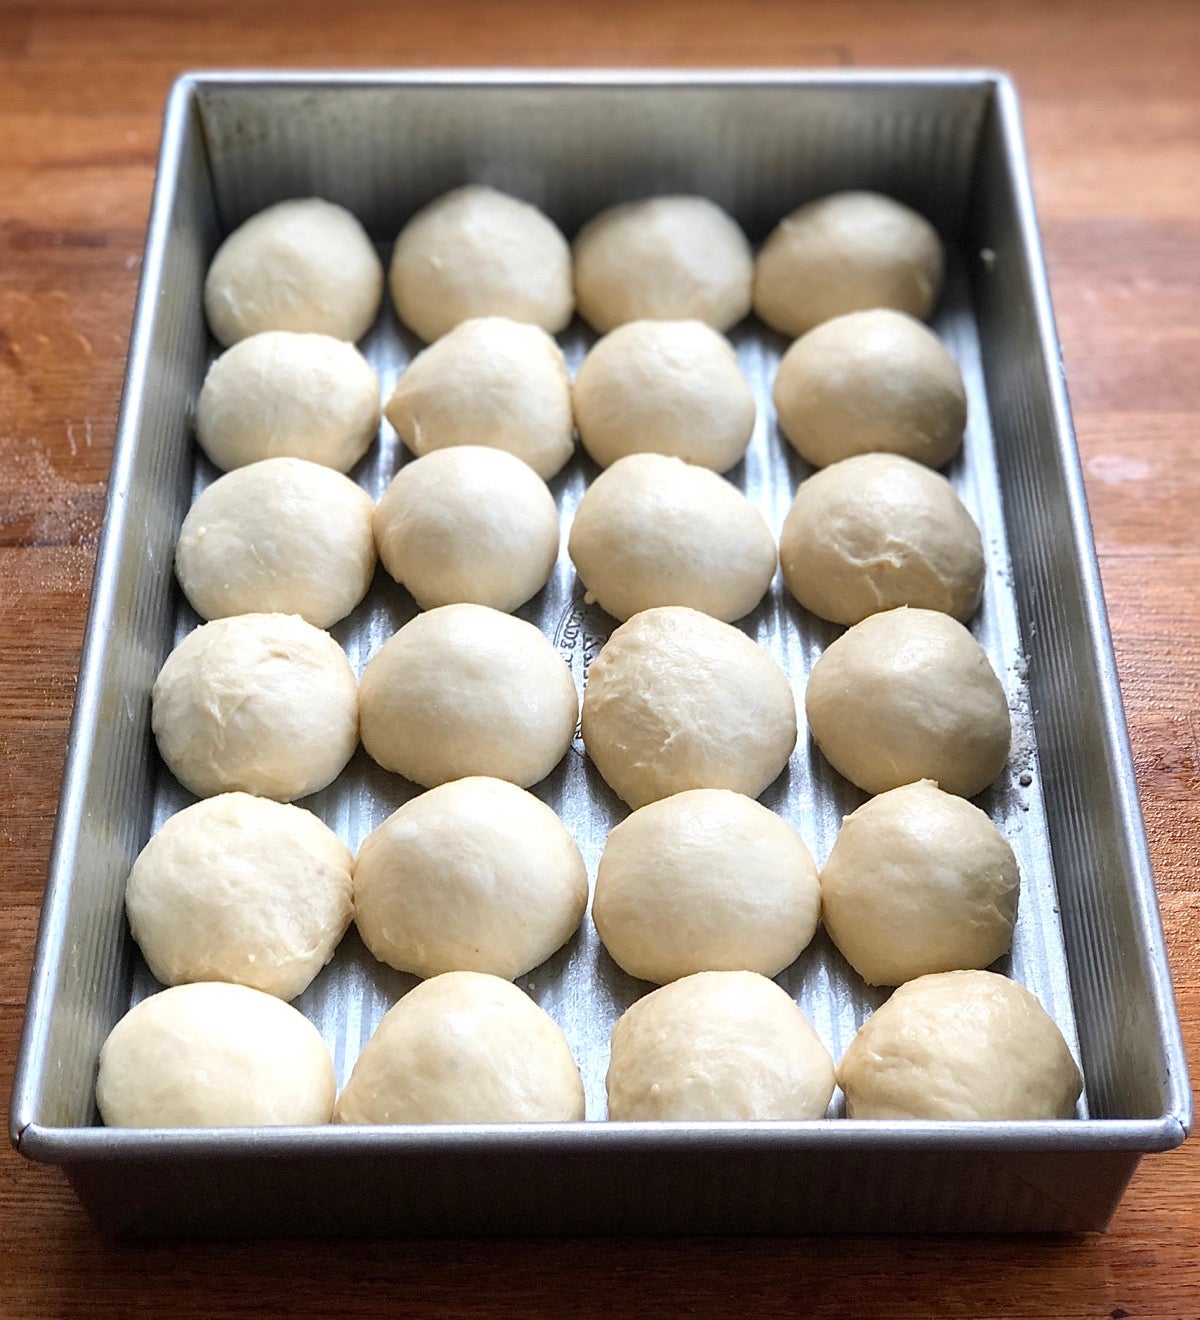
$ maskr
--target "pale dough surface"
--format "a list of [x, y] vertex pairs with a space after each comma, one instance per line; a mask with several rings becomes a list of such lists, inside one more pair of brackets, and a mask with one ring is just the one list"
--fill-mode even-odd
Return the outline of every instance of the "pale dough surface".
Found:
[[659, 606], [687, 606], [729, 623], [744, 616], [756, 607], [769, 587], [776, 568], [776, 543], [763, 517], [736, 487], [710, 470], [659, 454], [641, 453], [619, 459], [590, 485], [577, 508], [569, 539], [569, 553], [591, 601], [597, 601], [610, 614], [622, 622], [639, 611]]
[[184, 520], [176, 550], [176, 575], [190, 604], [205, 620], [253, 612], [297, 614], [316, 627], [327, 628], [350, 613], [366, 593], [374, 571], [376, 558], [373, 526], [374, 502], [358, 485], [328, 467], [296, 458], [274, 458], [255, 463], [226, 474], [201, 493]]
[[592, 914], [604, 945], [617, 963], [632, 976], [662, 984], [700, 971], [745, 970], [773, 976], [793, 962], [814, 937], [821, 907], [816, 868], [803, 840], [787, 823], [752, 799], [728, 790], [688, 790], [640, 808], [609, 833], [597, 875]]
[[956, 361], [933, 332], [911, 316], [886, 308], [836, 316], [798, 338], [781, 359], [773, 386], [773, 398], [781, 431], [804, 459], [818, 468], [863, 452], [898, 453], [934, 468], [943, 467], [960, 450], [969, 409], [964, 381]]
[[834, 1067], [830, 1055], [801, 1010], [782, 989], [761, 975], [743, 971], [710, 971], [686, 977], [640, 998], [618, 1021], [612, 1033], [611, 1058], [606, 1080], [611, 1121], [681, 1120], [799, 1120], [823, 1118], [834, 1090]]
[[457, 970], [485, 972], [511, 980], [540, 964], [568, 940], [581, 923], [588, 896], [587, 871], [575, 841], [553, 811], [533, 795], [503, 780], [470, 776], [441, 785], [407, 802], [363, 840], [354, 870], [355, 921], [362, 938], [375, 957], [400, 970], [426, 977]]
[[587, 751], [611, 789], [633, 808], [691, 788], [726, 788], [755, 798], [783, 771], [797, 738], [795, 701], [790, 686], [776, 660], [739, 630], [686, 607], [665, 607], [643, 611], [616, 629], [591, 666], [583, 703], [582, 732]]
[[782, 219], [759, 250], [754, 275], [754, 311], [772, 329], [791, 336], [801, 335], [819, 323], [849, 312], [884, 306], [927, 320], [939, 296], [944, 272], [944, 253], [937, 232], [923, 216], [891, 198], [872, 192], [851, 191], [833, 194], [802, 206]]
[[743, 458], [754, 430], [756, 411], [753, 395], [728, 340], [700, 320], [636, 320], [617, 327], [595, 343], [580, 367], [573, 386], [575, 418], [584, 449], [603, 468], [632, 452], [665, 453], [723, 473]]
[[169, 655], [152, 689], [152, 725], [160, 752], [169, 769], [186, 788], [203, 798], [234, 789], [287, 802], [328, 786], [348, 762], [358, 742], [358, 694], [354, 674], [342, 649], [331, 636], [293, 615], [258, 613], [234, 616], [202, 625], [184, 638]]
[[860, 1030], [838, 1067], [838, 1081], [846, 1095], [849, 1118], [967, 1120], [1072, 1118], [1083, 1080], [1061, 1032], [1033, 994], [1008, 978], [985, 971], [954, 971], [923, 976], [900, 987]]
[[844, 956], [869, 985], [898, 985], [928, 973], [985, 968], [1010, 949], [1021, 878], [1013, 851], [985, 813], [962, 798], [942, 791], [932, 781], [919, 781], [875, 796], [846, 818], [820, 876], [822, 914], [826, 929]]
[[370, 660], [361, 678], [362, 741], [367, 751], [380, 765], [427, 787], [472, 775], [495, 776], [526, 788], [544, 778], [561, 760], [574, 736], [579, 702], [569, 666], [535, 626], [488, 607], [456, 603], [426, 612], [402, 627]]
[[584, 1086], [567, 1040], [553, 1020], [522, 991], [504, 979], [476, 972], [461, 971], [439, 975], [418, 985], [386, 1013], [359, 1056], [350, 1079], [337, 1102], [335, 1121], [346, 1124], [565, 1122], [583, 1120], [585, 1111]]
[[655, 196], [614, 206], [589, 221], [573, 240], [575, 291], [580, 314], [599, 334], [638, 319], [699, 320], [725, 332], [750, 312], [754, 264], [749, 242], [736, 222], [711, 200], [696, 195]]
[[574, 311], [570, 247], [550, 218], [527, 202], [482, 185], [466, 185], [445, 194], [418, 211], [401, 230], [394, 247], [389, 274], [391, 294], [399, 317], [424, 341], [433, 341], [472, 317], [500, 316], [537, 325], [554, 334], [566, 327]]
[[205, 310], [213, 335], [226, 347], [258, 332], [277, 330], [320, 333], [351, 342], [361, 339], [374, 322], [382, 298], [383, 268], [375, 249], [359, 221], [343, 207], [318, 198], [283, 200], [251, 217], [222, 242], [208, 270], [204, 292]]
[[400, 468], [375, 512], [375, 535], [383, 565], [424, 609], [466, 601], [508, 612], [517, 609], [545, 586], [558, 556], [559, 526], [555, 502], [547, 486], [527, 464], [501, 450], [479, 446], [463, 446], [434, 451]]
[[555, 341], [541, 328], [496, 316], [466, 320], [422, 352], [403, 371], [386, 406], [386, 416], [408, 448], [418, 456], [447, 447], [466, 445], [487, 446], [506, 451], [529, 464], [545, 481], [551, 479], [575, 452], [570, 381], [564, 356]]
[[156, 979], [166, 985], [202, 981], [221, 981], [246, 985], [290, 1001], [302, 992], [331, 958], [352, 917], [352, 852], [318, 817], [301, 808], [241, 793], [228, 793], [201, 801], [173, 815], [145, 846], [131, 870], [126, 889], [126, 910], [134, 937]]
[[814, 740], [837, 771], [868, 793], [878, 793], [923, 779], [935, 780], [944, 790], [970, 798], [993, 782], [1006, 764], [1011, 738], [1011, 721], [1004, 690], [982, 647], [960, 623], [937, 611], [901, 608], [870, 616], [831, 643], [814, 666], [805, 695], [808, 721]]
[[899, 455], [874, 453], [841, 460], [802, 482], [785, 520], [780, 538], [780, 559], [787, 588], [804, 607], [830, 621], [851, 625], [874, 613], [906, 605], [940, 611], [964, 622], [977, 610], [983, 587], [985, 561], [979, 529], [945, 477]]
[[317, 1029], [296, 1010], [278, 998], [244, 986], [203, 982], [169, 988], [140, 1002], [115, 1025], [100, 1052], [96, 1095], [101, 1117], [109, 1127], [181, 1127], [318, 1125], [330, 1122], [337, 1086], [330, 1054]]

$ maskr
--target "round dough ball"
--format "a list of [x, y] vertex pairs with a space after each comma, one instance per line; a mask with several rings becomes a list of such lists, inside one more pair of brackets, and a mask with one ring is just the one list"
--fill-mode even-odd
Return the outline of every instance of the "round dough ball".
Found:
[[802, 1011], [782, 989], [761, 975], [744, 971], [711, 971], [686, 977], [640, 998], [618, 1021], [612, 1033], [610, 1062], [606, 1078], [609, 1118], [615, 1121], [803, 1120], [823, 1118], [834, 1090], [833, 1060]]
[[174, 558], [177, 578], [192, 607], [206, 620], [250, 612], [297, 614], [318, 628], [326, 628], [346, 616], [361, 601], [370, 584], [376, 560], [372, 520], [375, 507], [370, 497], [349, 479], [325, 466], [294, 458], [272, 458], [226, 474], [201, 493], [184, 520]]
[[328, 336], [277, 331], [253, 335], [224, 352], [208, 370], [197, 402], [195, 421], [198, 442], [210, 460], [224, 472], [269, 458], [292, 457], [308, 460], [346, 473], [363, 457], [378, 432], [381, 415], [379, 378], [354, 345]]
[[401, 230], [394, 247], [389, 276], [392, 297], [400, 319], [424, 341], [433, 341], [470, 317], [499, 316], [534, 324], [553, 334], [567, 327], [574, 310], [570, 249], [562, 234], [550, 219], [533, 205], [485, 186], [471, 184], [451, 191], [419, 210]]
[[418, 355], [401, 374], [385, 410], [388, 419], [410, 451], [419, 456], [440, 449], [462, 445], [484, 446], [504, 450], [525, 462], [546, 481], [558, 473], [574, 452], [574, 435], [569, 375], [563, 355], [555, 341], [539, 327], [497, 317], [467, 320]]
[[752, 436], [756, 413], [754, 398], [729, 341], [701, 321], [637, 320], [618, 327], [595, 343], [580, 368], [573, 386], [575, 418], [583, 446], [594, 461], [604, 468], [631, 453], [650, 452], [670, 455], [722, 473], [742, 460]]
[[577, 508], [569, 539], [569, 553], [587, 590], [586, 602], [597, 601], [613, 617], [624, 621], [637, 612], [658, 606], [687, 606], [729, 623], [752, 611], [768, 589], [776, 568], [776, 542], [760, 513], [733, 485], [709, 470], [664, 455], [645, 453], [621, 458], [589, 487]]
[[982, 594], [985, 566], [982, 540], [976, 524], [945, 477], [909, 459], [892, 454], [867, 454], [839, 461], [801, 483], [781, 532], [780, 558], [787, 587], [800, 604], [826, 620], [853, 625], [871, 614], [905, 605], [940, 611], [964, 622], [976, 611]]
[[252, 216], [223, 241], [212, 261], [205, 280], [204, 301], [209, 326], [217, 340], [225, 347], [259, 332], [276, 330], [320, 333], [350, 342], [360, 340], [372, 326], [382, 300], [383, 266], [362, 224], [345, 208], [318, 198], [282, 201]]
[[1010, 746], [1011, 724], [1005, 693], [983, 649], [963, 626], [942, 612], [903, 608], [870, 616], [831, 643], [813, 668], [806, 692], [807, 717], [814, 740], [836, 770], [867, 793], [877, 794], [922, 779], [934, 780], [947, 792], [972, 797], [992, 783], [1004, 767]]
[[163, 761], [184, 787], [203, 798], [234, 789], [287, 802], [326, 787], [342, 770], [358, 745], [358, 695], [354, 675], [346, 656], [333, 637], [293, 615], [256, 613], [234, 616], [203, 625], [186, 636], [169, 655], [152, 688], [152, 726]]
[[312, 1125], [330, 1122], [337, 1087], [330, 1054], [317, 1029], [295, 1009], [274, 996], [240, 985], [201, 982], [169, 988], [140, 1002], [116, 1024], [101, 1049], [95, 1099], [107, 1126], [135, 1128]]
[[397, 582], [408, 589], [423, 610], [464, 601], [489, 606], [502, 611], [514, 611], [542, 589], [554, 568], [559, 546], [559, 524], [554, 500], [545, 484], [527, 464], [503, 451], [474, 445], [435, 451], [402, 467], [375, 511], [375, 535], [385, 568]]
[[375, 957], [397, 969], [425, 977], [458, 970], [485, 972], [511, 980], [540, 964], [568, 940], [581, 923], [588, 896], [587, 871], [575, 841], [552, 810], [533, 795], [503, 780], [470, 776], [437, 787], [405, 804], [363, 840], [354, 871], [355, 921], [364, 942]]
[[441, 974], [415, 987], [386, 1013], [361, 1053], [336, 1106], [335, 1121], [346, 1124], [490, 1123], [572, 1122], [585, 1118], [585, 1100], [581, 1076], [565, 1037], [554, 1021], [521, 990], [501, 978], [471, 971]]
[[923, 216], [891, 198], [876, 193], [851, 191], [834, 194], [800, 207], [781, 220], [760, 249], [754, 271], [754, 309], [759, 318], [781, 333], [797, 337], [820, 323], [849, 312], [885, 306], [927, 320], [940, 294], [944, 267], [943, 249], [936, 231]]
[[754, 800], [731, 791], [700, 789], [676, 794], [637, 810], [610, 833], [599, 865], [592, 913], [602, 941], [616, 962], [632, 976], [662, 984], [701, 971], [746, 970], [773, 976], [793, 962], [811, 941], [819, 920], [820, 897], [815, 865], [803, 841], [788, 824]]
[[919, 977], [898, 988], [861, 1028], [839, 1065], [838, 1081], [846, 1097], [849, 1118], [961, 1120], [1050, 1119], [1072, 1118], [1082, 1087], [1082, 1077], [1059, 1028], [1030, 991], [1003, 976], [984, 971], [953, 971]]
[[535, 626], [485, 606], [459, 603], [428, 611], [402, 627], [370, 660], [361, 679], [362, 740], [367, 752], [382, 766], [428, 788], [470, 775], [494, 776], [526, 788], [544, 778], [564, 756], [575, 733], [579, 702], [569, 666]]
[[869, 451], [899, 454], [936, 468], [947, 464], [960, 450], [967, 419], [967, 397], [962, 375], [955, 360], [932, 331], [904, 313], [883, 309], [841, 315], [811, 330], [792, 345], [781, 359], [772, 391], [780, 429], [803, 459], [818, 468]]
[[246, 985], [289, 1001], [301, 993], [331, 958], [352, 917], [352, 852], [319, 818], [304, 809], [241, 793], [226, 793], [197, 803], [173, 815], [143, 848], [130, 873], [126, 889], [126, 909], [132, 932], [154, 977], [166, 985], [200, 981], [221, 981]]
[[1013, 851], [985, 813], [960, 797], [943, 792], [932, 781], [919, 781], [874, 797], [846, 818], [820, 877], [821, 901], [825, 927], [845, 958], [869, 985], [898, 985], [928, 973], [986, 967], [1010, 949], [1021, 880]]
[[617, 629], [591, 665], [583, 702], [582, 732], [587, 751], [611, 789], [634, 809], [664, 797], [692, 788], [726, 788], [756, 798], [782, 771], [795, 745], [797, 734], [795, 700], [785, 675], [771, 656], [737, 629], [687, 607], [665, 607], [642, 611]]
[[750, 311], [754, 264], [750, 245], [737, 223], [710, 199], [696, 196], [657, 196], [613, 206], [582, 227], [573, 243], [575, 291], [579, 312], [593, 329], [603, 334], [624, 323], [640, 319], [669, 320], [700, 320], [723, 332], [741, 321]]

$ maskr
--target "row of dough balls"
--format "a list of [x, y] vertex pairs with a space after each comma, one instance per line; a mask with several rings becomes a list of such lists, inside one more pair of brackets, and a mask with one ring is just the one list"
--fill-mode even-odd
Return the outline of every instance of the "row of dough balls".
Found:
[[[101, 1050], [96, 1093], [101, 1117], [110, 1126], [134, 1127], [551, 1122], [581, 1121], [586, 1115], [583, 1082], [566, 1038], [550, 1017], [512, 983], [485, 974], [454, 971], [421, 983], [387, 1012], [362, 1050], [340, 1098], [328, 1049], [314, 1026], [289, 1005], [255, 990], [214, 981], [167, 989], [139, 1003], [117, 1023]], [[1079, 1070], [1058, 1027], [1028, 990], [988, 971], [928, 975], [903, 986], [863, 1026], [837, 1068], [801, 1009], [776, 984], [751, 972], [714, 972], [685, 977], [638, 1000], [614, 1026], [607, 1077], [608, 1118], [615, 1121], [810, 1120], [824, 1118], [836, 1084], [842, 1086], [850, 1119], [1008, 1120], [1069, 1118], [1083, 1086]]]
[[[871, 192], [842, 192], [808, 203], [779, 221], [756, 257], [739, 225], [715, 203], [699, 196], [657, 196], [610, 207], [583, 227], [571, 247], [552, 221], [534, 206], [488, 187], [467, 184], [433, 201], [410, 219], [395, 242], [389, 276], [392, 299], [401, 320], [423, 340], [434, 341], [468, 318], [500, 315], [558, 333], [577, 311], [600, 334], [633, 320], [700, 320], [724, 332], [754, 310], [770, 327], [794, 337], [837, 315], [887, 306], [927, 319], [940, 293], [945, 259], [937, 233], [922, 216], [890, 198]], [[226, 346], [269, 329], [324, 333], [353, 343], [363, 337], [378, 314], [385, 279], [382, 265], [363, 226], [343, 207], [311, 197], [280, 202], [254, 215], [223, 241], [207, 272], [204, 295], [207, 320], [216, 339]]]

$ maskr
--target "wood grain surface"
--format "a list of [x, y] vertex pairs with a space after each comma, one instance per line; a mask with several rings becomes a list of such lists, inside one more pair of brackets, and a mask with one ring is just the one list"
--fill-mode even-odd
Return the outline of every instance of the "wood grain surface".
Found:
[[[1033, 172], [1162, 908], [1193, 1066], [1200, 1066], [1200, 743], [1200, 550], [1195, 531], [1200, 499], [1200, 4], [1185, 0], [1132, 3], [797, 3], [792, 0], [507, 0], [503, 3], [190, 3], [0, 3], [0, 1095], [8, 1095], [55, 808], [166, 88], [186, 68], [248, 66], [559, 65], [996, 66], [1014, 73], [1023, 97]], [[97, 1238], [58, 1173], [0, 1154], [0, 1318], [72, 1315], [497, 1317], [634, 1315], [864, 1317], [1195, 1317], [1200, 1314], [1200, 1142], [1143, 1163], [1108, 1236], [1077, 1240], [713, 1240], [117, 1247]]]

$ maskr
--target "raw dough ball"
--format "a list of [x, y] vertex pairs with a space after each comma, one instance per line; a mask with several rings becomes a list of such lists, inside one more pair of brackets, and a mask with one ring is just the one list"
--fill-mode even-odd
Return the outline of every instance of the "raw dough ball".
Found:
[[276, 458], [245, 466], [218, 479], [199, 496], [184, 521], [176, 551], [175, 573], [192, 607], [206, 620], [254, 611], [297, 614], [316, 627], [327, 628], [351, 612], [368, 591], [376, 558], [372, 521], [375, 505], [365, 492], [346, 477], [326, 467], [295, 458]]
[[226, 471], [268, 458], [295, 456], [347, 473], [362, 458], [378, 432], [380, 420], [380, 386], [374, 371], [353, 345], [324, 335], [278, 331], [254, 335], [224, 352], [209, 368], [197, 402], [195, 423], [198, 442], [215, 466]]
[[317, 1029], [295, 1009], [273, 996], [245, 986], [203, 982], [169, 988], [140, 1002], [115, 1025], [100, 1052], [96, 1097], [101, 1117], [109, 1127], [198, 1127], [326, 1124], [331, 1118], [337, 1088], [330, 1054]]
[[802, 482], [783, 525], [779, 556], [788, 588], [803, 606], [825, 619], [844, 624], [856, 624], [868, 615], [906, 605], [941, 611], [963, 622], [977, 610], [982, 591], [985, 568], [982, 540], [976, 524], [944, 477], [909, 459], [889, 454], [865, 454], [838, 462]]
[[969, 798], [983, 790], [999, 775], [1007, 759], [1012, 728], [1005, 693], [981, 646], [962, 625], [941, 612], [902, 608], [870, 616], [833, 642], [814, 666], [805, 695], [808, 720], [814, 740], [836, 770], [868, 793], [876, 794], [922, 779], [932, 779], [947, 791]]
[[415, 987], [387, 1012], [362, 1051], [336, 1107], [335, 1121], [346, 1124], [569, 1122], [585, 1118], [583, 1083], [566, 1038], [551, 1018], [522, 991], [499, 977], [461, 970], [437, 976]]
[[602, 468], [633, 452], [652, 452], [671, 455], [722, 473], [742, 460], [753, 433], [756, 411], [753, 394], [738, 365], [732, 345], [704, 322], [637, 320], [618, 327], [595, 343], [580, 368], [573, 386], [575, 418], [584, 448]]
[[383, 265], [360, 222], [345, 208], [317, 198], [282, 201], [254, 215], [224, 240], [209, 267], [204, 288], [205, 311], [213, 335], [226, 347], [255, 333], [273, 330], [322, 333], [348, 342], [361, 339], [374, 322], [382, 298]]
[[152, 689], [152, 725], [161, 756], [178, 781], [201, 798], [236, 789], [287, 802], [328, 786], [348, 762], [358, 742], [358, 689], [347, 657], [332, 637], [293, 615], [256, 613], [234, 616], [203, 625], [186, 636], [169, 655]]
[[754, 272], [754, 309], [759, 318], [779, 332], [797, 337], [816, 325], [844, 313], [880, 307], [892, 308], [926, 320], [940, 294], [944, 264], [942, 245], [935, 230], [923, 216], [889, 197], [869, 192], [841, 192], [804, 205], [781, 220], [760, 249]]
[[768, 653], [735, 628], [686, 607], [662, 607], [641, 612], [616, 629], [591, 666], [583, 703], [582, 732], [586, 749], [609, 786], [634, 809], [689, 788], [725, 788], [756, 798], [783, 771], [797, 738], [795, 702], [786, 676]]
[[958, 364], [931, 330], [905, 314], [881, 308], [839, 316], [809, 331], [792, 345], [781, 359], [772, 391], [780, 429], [802, 457], [818, 468], [864, 452], [898, 453], [935, 468], [945, 465], [960, 449], [967, 418], [967, 395]]
[[612, 206], [581, 228], [573, 243], [575, 290], [580, 315], [600, 334], [622, 324], [644, 318], [659, 320], [700, 320], [724, 332], [749, 314], [754, 266], [749, 242], [735, 221], [712, 201], [699, 196], [659, 196]]
[[619, 621], [650, 607], [670, 605], [688, 606], [727, 622], [743, 617], [757, 605], [769, 587], [776, 568], [775, 540], [760, 513], [735, 487], [711, 471], [663, 455], [646, 453], [621, 458], [588, 488], [577, 509], [569, 538], [569, 553], [587, 590], [586, 601], [597, 601]]
[[606, 1080], [609, 1116], [613, 1121], [800, 1120], [823, 1118], [835, 1087], [833, 1060], [801, 1010], [779, 986], [754, 972], [717, 970], [686, 977], [640, 998], [618, 1021], [612, 1034], [610, 1063]]
[[637, 810], [610, 833], [599, 865], [593, 908], [594, 922], [609, 953], [628, 974], [662, 984], [704, 970], [749, 970], [772, 976], [792, 963], [811, 940], [818, 924], [820, 899], [816, 868], [804, 843], [790, 826], [756, 801], [731, 791], [700, 789], [676, 794]]
[[559, 544], [559, 524], [554, 500], [545, 484], [529, 466], [505, 451], [477, 446], [465, 446], [431, 452], [400, 469], [375, 512], [375, 534], [384, 566], [396, 581], [407, 588], [423, 609], [460, 602], [473, 602], [504, 611], [515, 610], [543, 588], [555, 565]]
[[931, 972], [987, 967], [1010, 948], [1017, 908], [1020, 877], [1013, 851], [984, 812], [959, 797], [941, 791], [932, 781], [919, 781], [876, 796], [846, 818], [820, 877], [822, 912], [827, 929], [844, 956], [869, 985], [898, 985]]
[[428, 611], [401, 628], [370, 660], [361, 679], [362, 739], [366, 750], [380, 765], [426, 787], [473, 775], [495, 776], [525, 788], [543, 779], [561, 760], [574, 736], [579, 702], [569, 666], [534, 625], [482, 605], [455, 604]]
[[553, 222], [535, 206], [485, 186], [469, 185], [451, 191], [415, 213], [396, 239], [389, 275], [391, 294], [401, 320], [421, 338], [430, 342], [472, 317], [501, 316], [535, 324], [552, 333], [564, 329], [574, 313], [570, 248]]
[[574, 453], [573, 424], [569, 376], [563, 355], [555, 341], [540, 328], [495, 316], [465, 321], [418, 355], [401, 374], [386, 408], [387, 418], [409, 449], [418, 456], [450, 446], [475, 445], [504, 450], [523, 460], [546, 481], [555, 475]]
[[837, 1071], [850, 1118], [965, 1120], [1046, 1119], [1071, 1117], [1082, 1089], [1080, 1072], [1057, 1025], [1028, 990], [1003, 976], [984, 971], [953, 971], [920, 977], [900, 987], [862, 1026]]
[[444, 784], [409, 801], [364, 839], [354, 870], [355, 921], [366, 945], [377, 958], [395, 968], [424, 977], [455, 970], [486, 972], [511, 980], [543, 962], [572, 936], [582, 919], [588, 896], [587, 871], [575, 841], [552, 810], [531, 794], [496, 778], [470, 777]]

